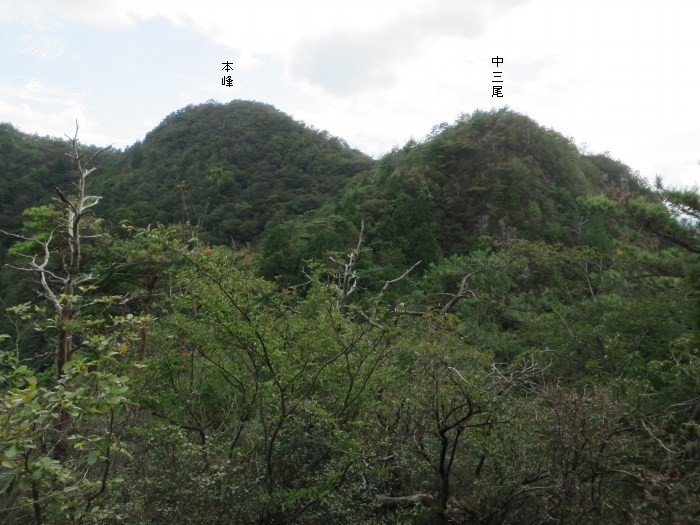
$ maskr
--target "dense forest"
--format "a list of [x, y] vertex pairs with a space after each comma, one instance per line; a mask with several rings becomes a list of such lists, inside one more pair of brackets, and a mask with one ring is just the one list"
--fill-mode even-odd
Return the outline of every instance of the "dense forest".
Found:
[[78, 127], [64, 140], [25, 135], [8, 124], [0, 124], [0, 294], [3, 312], [0, 327], [0, 523], [69, 524], [288, 524], [366, 524], [431, 523], [494, 524], [585, 523], [692, 524], [700, 513], [700, 237], [700, 201], [697, 191], [649, 184], [617, 159], [580, 153], [571, 140], [509, 109], [464, 114], [376, 160], [264, 103], [236, 101], [189, 106], [170, 115], [141, 141], [122, 151], [80, 144]]

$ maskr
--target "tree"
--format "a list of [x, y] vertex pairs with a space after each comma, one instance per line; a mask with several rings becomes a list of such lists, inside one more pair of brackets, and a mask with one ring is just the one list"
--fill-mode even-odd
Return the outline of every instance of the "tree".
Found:
[[[74, 136], [70, 139], [71, 151], [68, 155], [78, 170], [77, 193], [70, 197], [58, 188], [55, 205], [30, 209], [25, 212], [25, 223], [34, 232], [25, 234], [8, 234], [19, 240], [13, 248], [13, 253], [28, 260], [26, 265], [12, 267], [33, 274], [40, 284], [39, 294], [50, 304], [53, 315], [35, 325], [38, 330], [50, 329], [56, 333], [55, 359], [56, 380], [45, 379], [21, 362], [21, 338], [18, 333], [13, 350], [0, 347], [0, 407], [0, 504], [11, 520], [24, 523], [32, 519], [38, 525], [45, 522], [83, 523], [94, 522], [95, 501], [107, 491], [115, 466], [115, 453], [122, 450], [118, 428], [125, 409], [128, 377], [119, 374], [119, 356], [136, 337], [135, 332], [144, 320], [133, 315], [85, 316], [78, 318], [96, 304], [113, 305], [116, 298], [94, 296], [86, 299], [97, 287], [98, 277], [83, 270], [86, 241], [100, 236], [96, 233], [99, 222], [90, 217], [91, 210], [101, 198], [87, 194], [86, 180], [95, 170], [91, 165], [100, 151], [85, 159], [78, 145], [78, 125]], [[31, 311], [28, 305], [20, 305], [13, 310], [21, 318]], [[42, 313], [44, 309], [36, 305], [35, 312]], [[0, 344], [7, 338], [0, 336]], [[82, 351], [76, 356], [78, 345]]]
[[[63, 376], [63, 371], [66, 364], [72, 357], [74, 348], [74, 331], [73, 322], [80, 313], [85, 304], [82, 296], [75, 294], [79, 291], [86, 291], [97, 278], [90, 273], [84, 273], [82, 266], [84, 241], [94, 236], [90, 234], [98, 221], [89, 221], [90, 210], [99, 203], [100, 197], [87, 194], [87, 178], [97, 169], [90, 165], [106, 148], [95, 153], [86, 160], [80, 150], [78, 139], [78, 124], [76, 120], [75, 135], [69, 139], [71, 150], [67, 155], [72, 159], [78, 173], [78, 179], [75, 185], [77, 191], [76, 195], [69, 197], [60, 189], [56, 187], [57, 201], [63, 209], [60, 214], [46, 208], [41, 208], [34, 212], [53, 223], [50, 231], [37, 233], [30, 237], [13, 233], [3, 232], [21, 240], [20, 245], [14, 247], [14, 253], [28, 259], [26, 266], [13, 268], [33, 273], [37, 278], [41, 287], [40, 294], [49, 302], [55, 314], [55, 328], [57, 332], [56, 362], [56, 372], [59, 379]], [[40, 253], [27, 254], [32, 252], [37, 245]]]

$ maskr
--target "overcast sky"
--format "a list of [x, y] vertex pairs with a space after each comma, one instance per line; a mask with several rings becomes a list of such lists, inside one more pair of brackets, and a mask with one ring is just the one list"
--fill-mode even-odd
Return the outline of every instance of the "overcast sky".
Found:
[[[590, 152], [607, 152], [651, 180], [658, 173], [670, 184], [691, 186], [700, 183], [700, 0], [303, 0], [229, 0], [0, 0], [0, 121], [10, 122], [24, 132], [58, 136], [72, 132], [75, 118], [80, 121], [82, 141], [123, 148], [140, 139], [170, 113], [188, 104], [242, 99], [266, 102], [298, 119], [345, 139], [350, 145], [376, 157], [412, 138], [420, 140], [439, 122], [452, 123], [460, 114], [506, 106], [566, 135]], [[502, 57], [502, 98], [492, 97], [495, 56]], [[231, 74], [233, 86], [222, 86], [222, 75]], [[234, 70], [224, 73], [222, 62], [230, 61]]]

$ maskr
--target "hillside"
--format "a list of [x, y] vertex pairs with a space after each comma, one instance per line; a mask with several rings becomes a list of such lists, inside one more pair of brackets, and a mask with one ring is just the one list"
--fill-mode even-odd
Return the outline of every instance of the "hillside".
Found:
[[246, 243], [258, 240], [267, 227], [321, 206], [339, 193], [354, 176], [372, 166], [373, 160], [350, 148], [341, 140], [297, 122], [269, 105], [254, 102], [236, 101], [228, 104], [208, 103], [184, 108], [168, 116], [140, 142], [124, 151], [118, 168], [101, 176], [95, 190], [104, 196], [103, 205], [113, 223], [127, 219], [137, 224], [190, 222], [201, 225], [202, 238], [214, 243]]
[[[115, 228], [123, 219], [139, 225], [188, 222], [198, 225], [201, 238], [213, 244], [258, 242], [276, 226], [291, 220], [294, 225], [304, 213], [322, 209], [344, 220], [331, 219], [336, 230], [354, 230], [364, 219], [370, 236], [379, 245], [385, 240], [404, 238], [399, 265], [417, 257], [426, 260], [471, 249], [481, 235], [569, 242], [580, 236], [593, 242], [599, 225], [583, 216], [578, 200], [591, 194], [638, 193], [643, 187], [627, 166], [603, 156], [581, 156], [568, 138], [510, 110], [464, 115], [453, 126], [444, 125], [421, 143], [412, 142], [376, 161], [348, 147], [344, 141], [297, 122], [267, 104], [237, 100], [228, 104], [208, 103], [176, 110], [142, 140], [122, 151], [104, 153], [90, 190], [102, 196], [99, 213]], [[21, 211], [55, 196], [54, 186], [65, 188], [70, 169], [63, 140], [26, 135], [5, 124], [0, 129], [0, 197], [4, 229], [18, 231]], [[6, 236], [0, 245], [9, 247]]]
[[[21, 215], [24, 209], [44, 203], [53, 195], [55, 186], [64, 187], [68, 185], [72, 175], [70, 160], [66, 156], [66, 145], [64, 140], [25, 134], [16, 129], [10, 123], [0, 123], [0, 223], [2, 229], [16, 232], [21, 224]], [[0, 254], [4, 253], [13, 241], [6, 236], [0, 236]]]
[[[501, 240], [519, 238], [605, 247], [612, 245], [599, 217], [582, 209], [581, 200], [592, 195], [647, 194], [642, 184], [626, 165], [604, 156], [581, 156], [571, 140], [514, 111], [504, 110], [463, 115], [452, 125], [442, 124], [420, 143], [413, 141], [375, 161], [350, 147], [342, 140], [298, 122], [267, 104], [236, 100], [228, 104], [208, 103], [186, 107], [169, 115], [141, 141], [122, 151], [105, 152], [100, 158], [98, 174], [91, 179], [91, 191], [102, 196], [98, 213], [115, 233], [123, 220], [136, 225], [189, 223], [195, 225], [200, 239], [211, 244], [262, 244], [261, 269], [263, 275], [289, 283], [298, 281], [305, 260], [324, 259], [329, 252], [342, 251], [356, 238], [360, 224], [364, 222], [370, 263], [381, 268], [380, 275], [389, 274], [422, 260], [421, 272], [429, 263], [474, 249], [485, 234]], [[55, 197], [54, 187], [65, 187], [71, 169], [61, 140], [25, 135], [5, 124], [0, 130], [3, 224], [8, 231], [20, 231], [22, 210]], [[12, 241], [5, 235], [0, 241], [7, 249]], [[0, 280], [13, 280], [1, 272]]]
[[692, 524], [700, 511], [700, 260], [698, 192], [646, 187], [626, 166], [605, 156], [582, 156], [569, 139], [513, 111], [474, 112], [375, 161], [265, 105], [248, 102], [191, 106], [170, 115], [139, 144], [100, 156], [94, 177], [67, 164], [64, 152], [80, 145], [21, 134], [9, 125], [0, 127], [0, 168], [4, 229], [20, 229], [20, 209], [26, 207], [22, 242], [6, 239], [0, 285], [5, 315], [0, 322], [0, 523], [113, 524], [257, 523], [342, 524], [449, 523], [456, 524]]
[[413, 218], [416, 225], [432, 220], [436, 227], [435, 240], [446, 255], [471, 249], [480, 235], [491, 235], [504, 240], [515, 238], [541, 239], [550, 242], [579, 242], [578, 236], [587, 233], [571, 231], [580, 223], [584, 213], [578, 200], [598, 193], [609, 194], [623, 189], [638, 194], [641, 190], [640, 182], [625, 165], [602, 157], [581, 156], [572, 142], [554, 130], [545, 129], [529, 118], [508, 110], [494, 112], [478, 112], [465, 116], [420, 144], [411, 144], [384, 157], [371, 176], [372, 185], [376, 185], [379, 194], [390, 203], [388, 209], [369, 205], [360, 186], [358, 195], [348, 196], [359, 214], [367, 213], [374, 219], [400, 213], [401, 201], [410, 209], [425, 209], [426, 216]]
[[339, 198], [328, 205], [326, 213], [305, 219], [294, 219], [272, 231], [265, 248], [264, 268], [268, 277], [286, 272], [286, 278], [298, 274], [305, 259], [322, 257], [329, 248], [340, 250], [347, 244], [347, 232], [365, 222], [368, 246], [377, 265], [394, 272], [421, 259], [423, 266], [454, 254], [466, 253], [478, 247], [481, 235], [506, 241], [519, 238], [571, 245], [586, 244], [603, 249], [611, 246], [611, 239], [604, 229], [601, 217], [584, 209], [583, 199], [595, 195], [649, 195], [642, 182], [626, 165], [602, 155], [581, 156], [573, 143], [556, 131], [544, 128], [531, 119], [509, 110], [465, 114], [452, 125], [442, 125], [421, 143], [411, 142], [390, 152], [378, 161], [373, 169], [356, 176]]

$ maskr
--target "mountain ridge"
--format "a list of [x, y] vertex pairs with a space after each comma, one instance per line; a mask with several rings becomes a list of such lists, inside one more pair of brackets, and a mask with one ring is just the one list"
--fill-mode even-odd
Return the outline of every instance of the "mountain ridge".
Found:
[[[396, 228], [411, 228], [413, 223], [453, 226], [426, 244], [447, 254], [467, 250], [482, 233], [506, 239], [539, 230], [546, 241], [566, 241], [563, 230], [574, 227], [578, 210], [577, 198], [596, 193], [643, 192], [644, 184], [626, 165], [602, 155], [581, 155], [571, 140], [510, 109], [478, 111], [460, 116], [453, 125], [441, 124], [420, 142], [411, 141], [376, 160], [351, 147], [342, 139], [299, 122], [268, 104], [238, 100], [225, 104], [211, 102], [187, 106], [171, 113], [141, 140], [124, 149], [105, 153], [91, 191], [102, 196], [101, 213], [113, 226], [126, 219], [137, 224], [190, 222], [200, 224], [204, 240], [214, 243], [261, 241], [275, 226], [323, 208], [345, 217], [356, 225], [365, 218], [372, 223], [397, 212], [399, 195], [404, 195], [404, 206], [424, 215], [394, 226], [384, 225], [384, 237], [395, 235]], [[61, 140], [27, 135], [4, 123], [0, 130], [0, 175], [6, 180], [0, 198], [7, 210], [2, 219], [8, 229], [17, 229], [20, 210], [46, 201], [70, 178], [70, 164], [60, 150]]]

